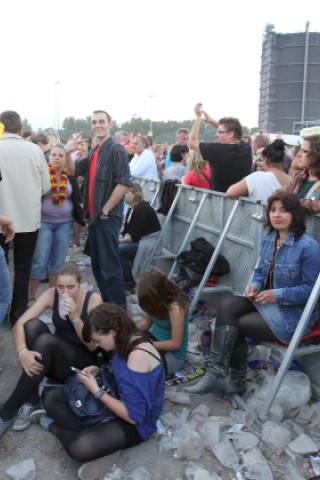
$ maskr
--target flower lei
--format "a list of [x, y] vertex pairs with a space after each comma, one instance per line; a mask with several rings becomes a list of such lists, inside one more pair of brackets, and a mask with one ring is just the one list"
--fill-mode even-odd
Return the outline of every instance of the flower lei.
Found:
[[67, 185], [67, 171], [66, 167], [63, 168], [61, 172], [61, 178], [60, 183], [58, 186], [57, 179], [55, 170], [53, 167], [49, 166], [50, 181], [51, 193], [51, 197], [54, 205], [61, 207], [64, 201], [67, 197], [66, 191]]

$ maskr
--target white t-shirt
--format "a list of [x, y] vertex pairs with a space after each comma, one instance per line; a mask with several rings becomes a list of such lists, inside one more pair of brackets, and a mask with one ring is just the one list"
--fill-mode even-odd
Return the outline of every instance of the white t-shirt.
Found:
[[131, 161], [129, 165], [130, 169], [131, 175], [144, 177], [150, 179], [158, 179], [158, 175], [156, 161], [154, 156], [152, 152], [146, 149], [139, 155], [135, 154]]
[[275, 173], [269, 172], [257, 171], [245, 177], [250, 199], [251, 198], [262, 201], [266, 203], [269, 196], [276, 190], [281, 188], [281, 185], [274, 174]]

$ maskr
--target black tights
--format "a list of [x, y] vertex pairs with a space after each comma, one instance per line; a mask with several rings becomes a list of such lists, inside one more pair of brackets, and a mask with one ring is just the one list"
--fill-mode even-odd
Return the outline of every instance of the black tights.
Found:
[[42, 360], [38, 362], [43, 364], [44, 368], [41, 374], [30, 377], [23, 371], [20, 377], [16, 387], [0, 411], [0, 417], [6, 421], [12, 418], [23, 404], [27, 402], [36, 405], [39, 401], [38, 388], [44, 376], [48, 375], [59, 382], [63, 383], [72, 372], [70, 368], [72, 366], [82, 369], [87, 366], [95, 363], [95, 354], [86, 349], [84, 346], [73, 345], [51, 333], [48, 327], [40, 319], [32, 319], [27, 322], [24, 327], [26, 339], [26, 344], [29, 350], [36, 351], [42, 355]]
[[216, 327], [224, 326], [228, 325], [237, 327], [239, 330], [239, 339], [246, 337], [250, 337], [258, 341], [272, 341], [276, 340], [276, 337], [266, 322], [261, 315], [256, 309], [254, 305], [247, 297], [235, 296], [224, 300], [220, 304], [217, 314], [216, 323]]
[[104, 422], [94, 426], [85, 428], [81, 426], [69, 408], [66, 397], [62, 389], [53, 389], [46, 394], [44, 398], [44, 406], [49, 416], [56, 421], [50, 425], [50, 431], [58, 437], [70, 457], [80, 462], [87, 462], [110, 454], [121, 449], [132, 447], [142, 442], [143, 440], [134, 425], [128, 423], [119, 418]]

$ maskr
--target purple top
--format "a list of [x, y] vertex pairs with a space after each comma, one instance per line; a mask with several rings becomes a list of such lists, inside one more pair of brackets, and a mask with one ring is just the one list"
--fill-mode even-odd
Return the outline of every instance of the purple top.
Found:
[[52, 200], [51, 191], [45, 194], [42, 198], [41, 217], [41, 221], [45, 223], [56, 224], [66, 223], [73, 222], [73, 212], [74, 206], [70, 196], [72, 193], [72, 187], [68, 179], [66, 191], [67, 197], [61, 206], [55, 205]]

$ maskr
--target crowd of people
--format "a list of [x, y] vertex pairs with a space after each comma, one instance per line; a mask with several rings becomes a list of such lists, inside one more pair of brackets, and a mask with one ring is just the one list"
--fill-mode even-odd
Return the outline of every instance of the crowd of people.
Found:
[[[247, 372], [247, 336], [257, 340], [286, 342], [291, 339], [320, 271], [320, 245], [306, 233], [305, 214], [320, 212], [320, 134], [303, 138], [302, 144], [290, 150], [280, 137], [273, 142], [261, 132], [253, 138], [244, 135], [238, 118], [225, 117], [215, 121], [198, 102], [195, 107], [195, 121], [192, 129], [182, 128], [177, 131], [174, 145], [154, 145], [151, 137], [140, 135], [132, 138], [123, 130], [111, 136], [112, 120], [108, 112], [96, 109], [90, 117], [94, 140], [83, 139], [81, 133], [63, 143], [42, 133], [23, 135], [20, 116], [14, 111], [1, 112], [0, 118], [4, 131], [0, 144], [0, 227], [0, 326], [9, 317], [12, 326], [13, 342], [23, 371], [8, 399], [1, 399], [0, 418], [0, 437], [12, 426], [15, 431], [23, 430], [40, 417], [41, 426], [57, 436], [70, 456], [83, 463], [78, 472], [80, 479], [97, 478], [105, 471], [118, 450], [139, 444], [155, 433], [164, 402], [165, 377], [181, 370], [187, 355], [189, 315], [189, 297], [167, 275], [154, 267], [149, 268], [146, 260], [156, 244], [161, 228], [157, 213], [144, 198], [140, 184], [132, 181], [132, 176], [183, 184], [225, 193], [230, 197], [247, 196], [266, 203], [266, 234], [262, 242], [259, 261], [243, 296], [229, 298], [220, 302], [205, 374], [198, 384], [185, 388], [188, 393], [199, 394], [213, 392], [218, 399], [245, 392]], [[89, 427], [83, 425], [70, 409], [66, 388], [54, 388], [41, 394], [39, 386], [46, 376], [61, 386], [74, 374], [76, 368], [78, 380], [101, 407], [111, 411], [112, 418]], [[81, 277], [77, 265], [66, 260], [69, 245], [76, 242], [79, 231], [86, 223], [88, 231], [87, 249], [99, 293], [81, 287]], [[134, 287], [144, 318], [135, 324], [127, 312], [126, 294]], [[99, 368], [105, 364], [110, 365], [118, 391], [116, 399], [99, 382]], [[199, 135], [202, 120], [216, 128], [216, 142], [202, 142]], [[52, 309], [52, 330], [39, 318], [46, 309]], [[309, 332], [320, 314], [316, 304], [305, 333]], [[13, 286], [7, 263], [10, 245], [13, 252]], [[39, 282], [48, 280], [49, 287], [37, 297]]]

